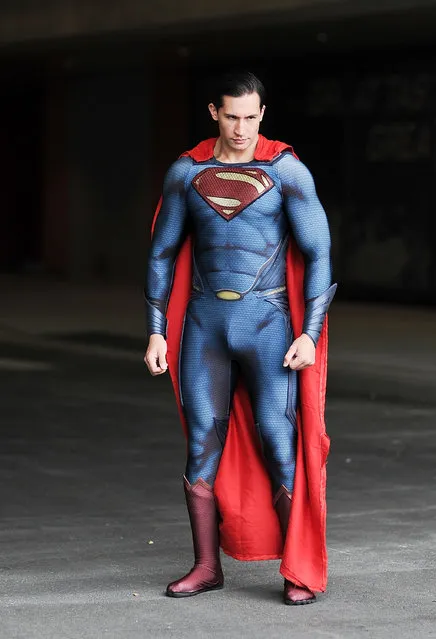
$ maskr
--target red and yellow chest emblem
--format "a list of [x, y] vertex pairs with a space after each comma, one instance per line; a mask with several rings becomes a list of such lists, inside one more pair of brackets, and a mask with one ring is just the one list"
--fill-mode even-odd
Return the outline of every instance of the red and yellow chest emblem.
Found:
[[214, 167], [203, 170], [192, 181], [192, 186], [205, 201], [221, 216], [226, 220], [230, 220], [263, 195], [273, 188], [274, 182], [266, 172], [257, 168], [228, 168]]

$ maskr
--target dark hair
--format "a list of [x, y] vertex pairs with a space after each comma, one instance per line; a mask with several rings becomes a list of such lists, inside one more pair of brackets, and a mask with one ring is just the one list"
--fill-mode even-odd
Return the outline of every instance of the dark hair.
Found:
[[217, 110], [223, 105], [223, 96], [239, 97], [254, 93], [258, 93], [260, 100], [260, 105], [261, 109], [265, 102], [266, 92], [263, 84], [254, 74], [248, 71], [234, 71], [225, 74], [215, 79], [211, 84], [211, 97], [210, 101], [213, 103]]

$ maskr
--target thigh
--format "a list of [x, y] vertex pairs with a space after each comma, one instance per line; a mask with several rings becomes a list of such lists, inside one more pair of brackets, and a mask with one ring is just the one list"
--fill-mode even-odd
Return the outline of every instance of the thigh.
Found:
[[287, 304], [282, 298], [279, 305], [260, 298], [253, 310], [253, 321], [250, 322], [251, 330], [250, 340], [244, 351], [241, 363], [245, 380], [249, 391], [255, 420], [262, 429], [270, 425], [276, 430], [286, 430], [291, 434], [291, 428], [296, 429], [296, 417], [298, 373], [282, 366], [284, 357], [293, 340], [293, 334], [289, 318]]
[[185, 322], [180, 361], [180, 376], [181, 396], [188, 429], [188, 457], [186, 469], [186, 477], [191, 484], [200, 478], [212, 485], [215, 479], [227, 432], [231, 398], [233, 393], [233, 366], [224, 345], [215, 331], [205, 329], [204, 326], [212, 328], [208, 322], [199, 322], [197, 316], [188, 312]]
[[193, 424], [202, 425], [206, 428], [212, 424], [214, 419], [222, 420], [228, 417], [231, 399], [232, 387], [232, 367], [230, 358], [223, 338], [207, 320], [207, 309], [203, 309], [198, 305], [189, 306], [185, 321], [180, 352], [179, 372], [180, 394], [189, 429]]
[[260, 438], [267, 467], [275, 493], [283, 485], [292, 492], [294, 479], [297, 437], [296, 418], [297, 390], [297, 373], [283, 366], [283, 359], [293, 339], [291, 327], [284, 309], [260, 305], [257, 310], [256, 321], [252, 324], [255, 328], [249, 347], [245, 351], [243, 359], [243, 372], [250, 395], [254, 417]]

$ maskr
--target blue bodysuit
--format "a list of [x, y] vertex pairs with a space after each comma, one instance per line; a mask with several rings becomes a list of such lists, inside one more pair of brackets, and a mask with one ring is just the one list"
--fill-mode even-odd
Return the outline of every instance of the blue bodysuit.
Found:
[[287, 244], [291, 232], [305, 258], [305, 285], [306, 313], [303, 329], [316, 343], [335, 287], [331, 285], [330, 236], [326, 216], [317, 196], [312, 176], [306, 167], [289, 152], [284, 152], [271, 161], [254, 161], [242, 164], [224, 164], [214, 158], [199, 163], [188, 157], [182, 157], [170, 167], [164, 182], [162, 207], [157, 219], [150, 252], [145, 292], [148, 314], [148, 334], [166, 334], [165, 314], [172, 284], [175, 260], [187, 233], [193, 236], [193, 272], [192, 291], [186, 313], [180, 353], [180, 394], [188, 428], [188, 455], [186, 476], [191, 485], [200, 478], [213, 485], [224, 445], [233, 393], [238, 375], [242, 375], [250, 397], [254, 416], [273, 490], [277, 491], [282, 484], [292, 493], [296, 458], [296, 440], [297, 372], [283, 367], [283, 359], [293, 340], [285, 278]]

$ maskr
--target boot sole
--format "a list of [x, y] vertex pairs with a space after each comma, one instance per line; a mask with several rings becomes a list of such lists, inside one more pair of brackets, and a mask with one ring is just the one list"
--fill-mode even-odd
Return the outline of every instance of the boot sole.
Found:
[[305, 605], [312, 604], [316, 602], [316, 597], [315, 597], [307, 599], [298, 601], [293, 601], [289, 599], [285, 599], [284, 601], [285, 605], [294, 605], [292, 606]]
[[191, 592], [172, 592], [167, 590], [165, 594], [169, 597], [176, 598], [190, 597], [193, 596], [210, 591], [219, 590], [223, 589], [223, 584], [219, 585], [204, 588], [200, 590]]

